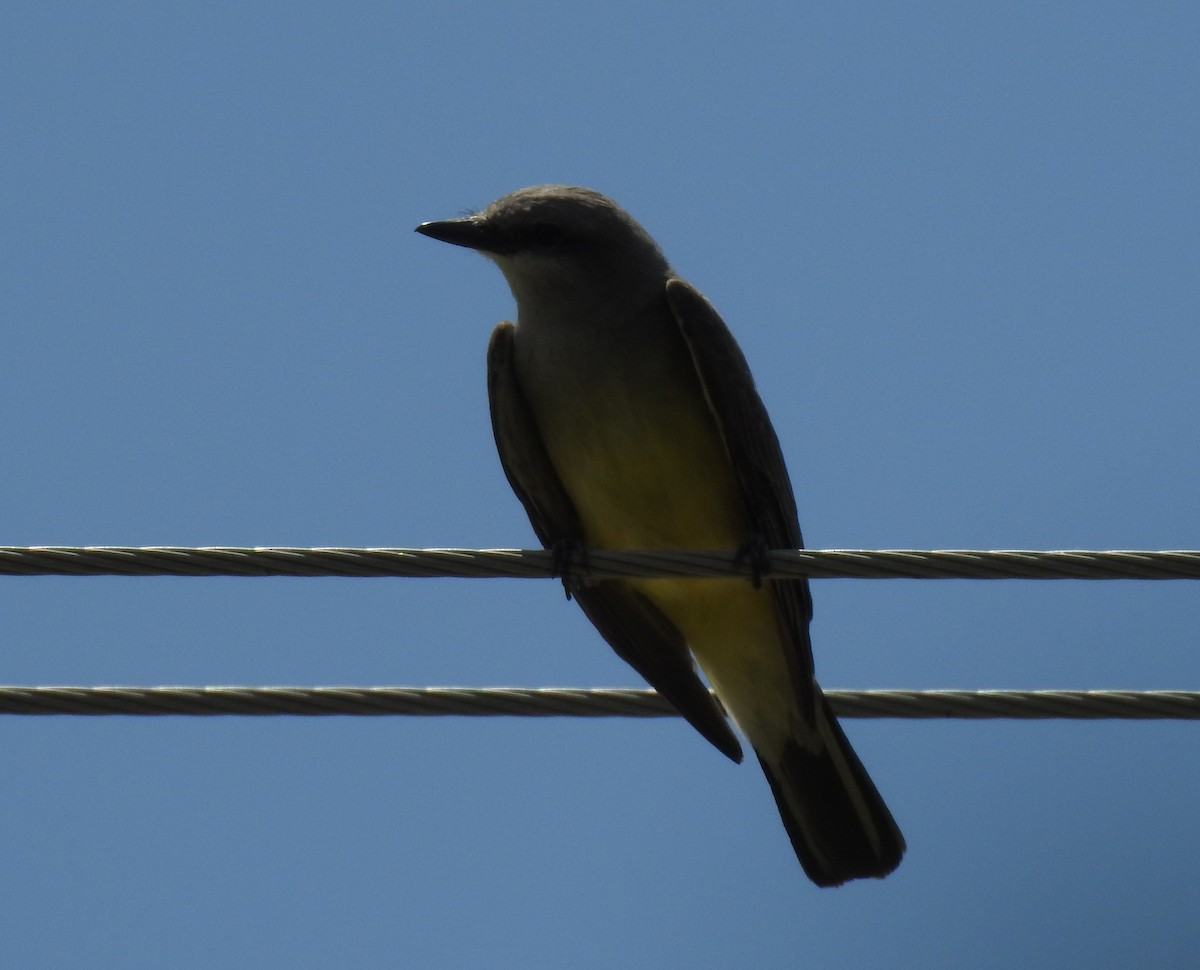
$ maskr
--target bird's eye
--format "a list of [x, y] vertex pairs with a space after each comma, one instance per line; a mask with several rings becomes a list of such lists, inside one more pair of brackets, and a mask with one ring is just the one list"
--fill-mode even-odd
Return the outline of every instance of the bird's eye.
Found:
[[566, 236], [561, 227], [553, 222], [540, 221], [532, 225], [530, 232], [532, 242], [539, 247], [550, 248], [559, 246], [565, 242]]

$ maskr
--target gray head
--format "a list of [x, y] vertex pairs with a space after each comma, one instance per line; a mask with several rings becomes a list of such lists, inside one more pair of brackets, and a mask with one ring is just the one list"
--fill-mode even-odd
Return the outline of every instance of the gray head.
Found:
[[416, 231], [439, 240], [477, 250], [494, 260], [505, 275], [520, 306], [534, 300], [594, 300], [619, 293], [628, 298], [642, 292], [658, 292], [671, 271], [667, 261], [646, 231], [611, 199], [593, 190], [577, 186], [543, 185], [521, 189], [501, 197], [476, 214], [465, 218], [421, 224]]

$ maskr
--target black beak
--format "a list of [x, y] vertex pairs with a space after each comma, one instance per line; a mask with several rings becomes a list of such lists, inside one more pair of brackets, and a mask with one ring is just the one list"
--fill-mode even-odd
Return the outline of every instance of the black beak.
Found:
[[485, 226], [473, 217], [427, 222], [416, 227], [416, 232], [437, 240], [467, 248], [484, 251], [496, 251], [496, 242]]

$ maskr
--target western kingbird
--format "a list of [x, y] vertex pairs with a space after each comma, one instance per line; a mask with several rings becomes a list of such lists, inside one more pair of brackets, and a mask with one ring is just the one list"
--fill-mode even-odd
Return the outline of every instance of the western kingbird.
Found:
[[[498, 324], [488, 347], [488, 390], [494, 435], [504, 470], [542, 543], [549, 548], [738, 550], [743, 556], [803, 547], [795, 500], [778, 442], [743, 355], [724, 322], [698, 290], [676, 276], [648, 232], [610, 199], [587, 188], [551, 185], [518, 189], [469, 217], [421, 224], [418, 233], [481, 252], [499, 265], [517, 302], [517, 321]], [[805, 579], [754, 583], [745, 579], [645, 579], [580, 581], [567, 574], [568, 589], [607, 642], [717, 748], [736, 762], [742, 759], [740, 744], [694, 668], [693, 655], [760, 760], [799, 861], [815, 884], [833, 887], [853, 878], [886, 876], [897, 866], [906, 847], [897, 825], [834, 717], [815, 679], [808, 628], [813, 608]]]

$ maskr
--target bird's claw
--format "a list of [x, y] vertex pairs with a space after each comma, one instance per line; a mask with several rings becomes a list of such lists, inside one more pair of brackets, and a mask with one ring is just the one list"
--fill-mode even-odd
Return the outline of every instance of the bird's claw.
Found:
[[578, 582], [574, 575], [576, 565], [586, 566], [587, 558], [586, 547], [580, 542], [570, 539], [557, 540], [551, 547], [552, 563], [552, 574], [561, 579], [566, 597], [570, 601], [573, 597], [573, 591]]
[[755, 589], [761, 589], [763, 574], [770, 569], [769, 548], [763, 537], [759, 536], [752, 536], [744, 542], [735, 555], [735, 565], [746, 563], [750, 566], [752, 583]]

